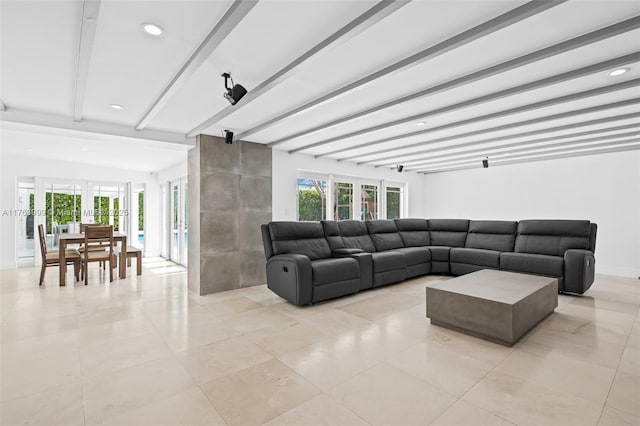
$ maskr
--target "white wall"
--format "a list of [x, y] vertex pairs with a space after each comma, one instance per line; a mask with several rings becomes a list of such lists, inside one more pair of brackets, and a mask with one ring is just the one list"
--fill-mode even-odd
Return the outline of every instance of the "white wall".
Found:
[[272, 193], [273, 220], [296, 220], [297, 186], [297, 178], [299, 171], [307, 171], [365, 178], [378, 180], [383, 179], [398, 182], [405, 182], [408, 196], [408, 217], [423, 217], [425, 206], [424, 202], [425, 193], [422, 188], [424, 180], [423, 176], [412, 173], [400, 173], [388, 169], [378, 168], [363, 165], [359, 166], [349, 162], [340, 162], [323, 158], [317, 159], [313, 156], [300, 154], [289, 154], [285, 151], [273, 150], [272, 155], [273, 166]]
[[[159, 187], [155, 177], [146, 172], [135, 171], [89, 165], [70, 161], [51, 160], [36, 156], [18, 155], [0, 150], [0, 210], [16, 209], [17, 177], [39, 177], [80, 181], [132, 182], [146, 184], [146, 202], [148, 206], [159, 205]], [[0, 216], [0, 268], [11, 268], [16, 267], [16, 239], [15, 216]], [[160, 226], [158, 209], [150, 209], [147, 213], [145, 219], [145, 226], [147, 230], [145, 238], [147, 256], [155, 256], [159, 255], [160, 239]], [[21, 142], [2, 140], [3, 144]]]
[[157, 179], [160, 184], [162, 184], [179, 178], [186, 177], [188, 173], [187, 164], [186, 153], [184, 156], [184, 160], [172, 166], [158, 172], [157, 175]]
[[596, 246], [596, 272], [635, 277], [640, 276], [640, 151], [623, 152], [512, 165], [426, 175], [424, 190], [426, 200], [424, 216], [428, 218], [445, 217], [457, 218], [518, 220], [525, 219], [586, 219], [599, 224]]

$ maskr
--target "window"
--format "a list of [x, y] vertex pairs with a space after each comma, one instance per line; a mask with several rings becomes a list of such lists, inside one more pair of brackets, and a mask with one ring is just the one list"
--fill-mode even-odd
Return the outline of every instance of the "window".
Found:
[[130, 236], [127, 241], [130, 245], [144, 250], [145, 233], [144, 232], [144, 222], [145, 188], [144, 184], [132, 184], [131, 188], [132, 194], [132, 201], [129, 213], [131, 220], [130, 224], [131, 228], [129, 232]]
[[340, 220], [353, 219], [352, 213], [354, 200], [353, 197], [353, 184], [344, 182], [334, 182], [333, 185], [332, 197], [333, 201], [333, 220]]
[[386, 189], [386, 219], [395, 219], [401, 217], [402, 193], [402, 188], [395, 186], [387, 186]]
[[61, 233], [74, 232], [81, 219], [81, 197], [82, 185], [59, 183], [52, 183], [50, 184], [45, 184], [45, 207], [46, 211], [45, 228], [49, 247], [53, 249], [58, 247], [59, 237]]
[[[17, 257], [19, 262], [26, 260], [33, 262], [35, 245], [34, 243], [38, 238], [34, 223], [35, 215], [35, 185], [32, 178], [29, 182], [20, 180], [19, 177], [17, 196], [18, 194], [17, 205], [19, 213], [16, 218], [17, 224]], [[29, 178], [22, 178], [26, 180]]]
[[125, 215], [124, 210], [125, 187], [120, 185], [93, 184], [93, 220], [95, 224], [106, 225], [114, 225], [114, 231], [120, 231], [124, 230]]
[[361, 185], [361, 200], [360, 207], [361, 209], [360, 220], [371, 220], [378, 219], [378, 185]]
[[327, 219], [336, 220], [369, 220], [402, 218], [406, 216], [406, 183], [398, 181], [390, 181], [370, 179], [350, 176], [325, 174], [309, 171], [298, 175], [296, 188], [297, 220], [302, 221], [318, 221]]
[[300, 221], [317, 221], [326, 219], [327, 187], [327, 181], [321, 179], [297, 178], [297, 204], [298, 210], [297, 219]]

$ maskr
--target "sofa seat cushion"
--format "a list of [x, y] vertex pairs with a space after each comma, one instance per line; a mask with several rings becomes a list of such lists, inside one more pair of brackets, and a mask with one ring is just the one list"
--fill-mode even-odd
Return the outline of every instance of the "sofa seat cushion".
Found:
[[360, 276], [358, 263], [356, 259], [350, 258], [329, 258], [312, 261], [311, 264], [313, 280], [313, 285], [321, 285], [330, 283], [334, 283], [351, 279], [356, 279]]
[[427, 246], [431, 253], [431, 262], [449, 262], [449, 259], [451, 247], [445, 246]]
[[406, 248], [400, 248], [393, 250], [404, 254], [406, 260], [407, 266], [411, 266], [425, 263], [429, 263], [431, 260], [431, 254], [430, 250], [426, 247], [408, 247]]
[[401, 252], [395, 250], [393, 251], [388, 251], [372, 253], [373, 267], [374, 273], [386, 272], [389, 271], [406, 268], [407, 265], [405, 257]]
[[499, 251], [469, 248], [452, 248], [450, 252], [450, 261], [453, 263], [459, 263], [482, 266], [499, 269], [500, 255]]
[[500, 269], [509, 271], [529, 273], [557, 277], [562, 277], [564, 270], [564, 258], [557, 256], [544, 255], [538, 254], [516, 253], [511, 253], [503, 252], [500, 256]]

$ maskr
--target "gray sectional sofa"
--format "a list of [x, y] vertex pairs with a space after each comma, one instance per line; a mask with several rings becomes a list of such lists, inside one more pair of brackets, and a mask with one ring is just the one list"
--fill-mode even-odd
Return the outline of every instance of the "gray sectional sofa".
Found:
[[558, 288], [561, 293], [583, 294], [594, 281], [595, 260], [594, 256], [597, 225], [588, 221], [567, 220], [479, 221], [456, 219], [397, 219], [365, 221], [273, 222], [261, 226], [266, 262], [268, 288], [295, 305], [306, 305], [427, 274], [462, 275], [482, 269], [494, 269], [554, 277], [558, 279]]

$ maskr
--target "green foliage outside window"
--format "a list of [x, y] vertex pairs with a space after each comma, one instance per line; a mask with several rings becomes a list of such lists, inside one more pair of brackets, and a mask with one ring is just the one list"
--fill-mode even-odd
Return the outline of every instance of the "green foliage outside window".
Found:
[[400, 209], [401, 195], [400, 188], [389, 187], [387, 190], [387, 219], [395, 219], [400, 217]]
[[[81, 218], [81, 196], [79, 195], [46, 192], [45, 196], [46, 214], [46, 233], [52, 233], [52, 223], [54, 222], [60, 225], [66, 224], [70, 222], [79, 222]], [[30, 208], [33, 209], [34, 201], [34, 195], [30, 194]], [[53, 203], [52, 200], [52, 194], [53, 196]]]
[[139, 191], [138, 196], [138, 230], [143, 230], [144, 228], [144, 193]]
[[298, 178], [298, 220], [303, 221], [318, 221], [326, 218], [326, 181], [320, 180], [306, 179]]
[[[119, 230], [119, 215], [112, 212], [113, 215], [114, 213], [114, 230]], [[113, 203], [113, 211], [118, 213], [119, 209], [119, 198], [114, 198]]]
[[298, 215], [298, 220], [303, 221], [319, 221], [323, 219], [325, 211], [324, 212], [323, 201], [320, 193], [313, 189], [303, 189], [298, 191], [298, 204], [299, 208]]
[[94, 196], [94, 223], [105, 226], [109, 224], [109, 196]]

